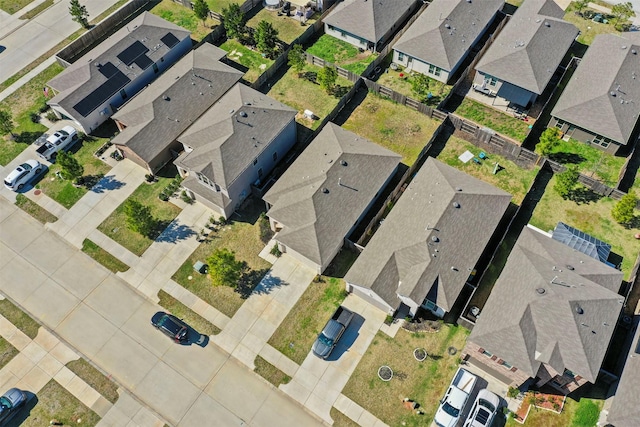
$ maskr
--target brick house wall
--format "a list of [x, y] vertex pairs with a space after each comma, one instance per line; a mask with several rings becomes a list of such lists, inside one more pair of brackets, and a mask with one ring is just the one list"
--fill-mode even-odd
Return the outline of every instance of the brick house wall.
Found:
[[494, 370], [499, 370], [503, 375], [512, 380], [510, 386], [517, 387], [530, 378], [530, 375], [515, 366], [507, 369], [504, 365], [504, 361], [497, 355], [488, 356], [483, 353], [484, 349], [475, 343], [468, 341], [462, 352], [463, 359], [470, 357], [472, 358], [481, 365], [484, 365]]

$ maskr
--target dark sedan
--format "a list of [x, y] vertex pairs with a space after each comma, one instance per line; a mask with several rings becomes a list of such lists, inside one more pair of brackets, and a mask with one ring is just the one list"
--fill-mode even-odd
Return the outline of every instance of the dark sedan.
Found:
[[189, 327], [180, 319], [170, 314], [163, 312], [158, 312], [152, 317], [151, 321], [152, 325], [178, 343], [186, 341], [188, 338], [188, 331]]
[[25, 403], [27, 399], [26, 394], [18, 388], [12, 388], [0, 397], [0, 425], [4, 425], [8, 421], [16, 414]]

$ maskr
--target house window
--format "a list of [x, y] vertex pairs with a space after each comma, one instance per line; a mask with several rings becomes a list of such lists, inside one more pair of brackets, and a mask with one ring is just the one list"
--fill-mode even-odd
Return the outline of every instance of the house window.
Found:
[[503, 361], [502, 366], [506, 368], [507, 369], [511, 369], [512, 367], [513, 366], [509, 363], [505, 361]]
[[196, 175], [199, 181], [204, 184], [210, 187], [215, 188], [215, 183], [214, 183], [207, 177], [201, 173], [197, 172]]
[[278, 157], [277, 152], [274, 152], [273, 155], [273, 160], [274, 162], [277, 161]]
[[430, 63], [428, 72], [436, 76], [440, 76], [441, 74], [441, 68], [438, 67]]
[[425, 299], [423, 303], [423, 307], [428, 310], [434, 311], [438, 308], [436, 304], [432, 301], [427, 299]]
[[153, 64], [153, 69], [154, 73], [158, 73], [159, 71], [159, 69], [156, 63]]
[[335, 29], [335, 27], [331, 25], [328, 25], [328, 29], [331, 31], [334, 31]]
[[592, 140], [592, 143], [599, 145], [604, 148], [608, 147], [612, 141], [611, 139], [598, 135]]
[[253, 161], [253, 166], [256, 166], [258, 162], [258, 160], [256, 157]]
[[490, 86], [491, 86], [495, 87], [497, 83], [497, 78], [489, 75], [486, 75], [485, 78], [486, 83]]
[[558, 119], [555, 125], [556, 128], [562, 130], [562, 129], [566, 123], [565, 121], [561, 120]]
[[573, 379], [575, 378], [575, 374], [571, 371], [567, 369], [565, 369], [563, 375], [566, 377]]
[[340, 33], [342, 37], [346, 37], [347, 35], [348, 34], [344, 31], [340, 31]]
[[485, 350], [483, 350], [482, 354], [486, 356], [487, 357], [491, 358], [493, 355], [493, 354]]
[[127, 98], [129, 96], [126, 93], [126, 92], [123, 88], [120, 92], [120, 96], [121, 96], [123, 100]]
[[164, 57], [161, 57], [160, 60], [160, 62], [164, 62]]
[[404, 61], [404, 54], [402, 52], [398, 52], [398, 61]]

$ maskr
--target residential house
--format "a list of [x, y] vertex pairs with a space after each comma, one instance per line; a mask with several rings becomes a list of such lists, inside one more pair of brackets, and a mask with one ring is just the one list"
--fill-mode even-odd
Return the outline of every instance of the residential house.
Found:
[[503, 0], [434, 0], [427, 8], [410, 26], [394, 46], [393, 62], [412, 71], [418, 72], [445, 83], [449, 82], [469, 53], [485, 33], [504, 4]]
[[190, 52], [161, 76], [152, 84], [122, 107], [113, 117], [121, 132], [112, 141], [126, 156], [154, 174], [169, 162], [176, 158], [184, 146], [177, 140], [179, 136], [241, 79], [244, 73], [221, 62], [227, 52], [208, 43], [205, 43]]
[[417, 8], [419, 4], [417, 0], [345, 0], [338, 4], [324, 20], [325, 33], [334, 37], [345, 41], [359, 48], [377, 51], [381, 49], [399, 27]]
[[507, 209], [510, 203], [511, 195], [489, 184], [464, 173], [429, 156], [345, 277], [348, 291], [355, 293], [390, 314], [396, 312], [413, 317], [421, 306], [441, 317], [452, 309]]
[[624, 274], [598, 260], [529, 227], [524, 227], [484, 307], [480, 313], [463, 353], [469, 361], [512, 386], [519, 386], [531, 380], [539, 387], [547, 384], [564, 393], [569, 393], [587, 382], [595, 382], [607, 350], [624, 301], [618, 293]]
[[251, 192], [251, 184], [258, 183], [266, 177], [296, 142], [295, 110], [243, 84], [236, 84], [186, 130], [177, 140], [184, 145], [184, 151], [174, 162], [181, 176], [185, 178], [181, 185], [196, 199], [227, 218]]
[[616, 427], [636, 427], [640, 418], [640, 405], [638, 405], [638, 401], [640, 394], [640, 328], [635, 322], [636, 329], [628, 355], [625, 361], [624, 368], [621, 376], [607, 416], [607, 425], [612, 425]]
[[320, 273], [324, 271], [343, 246], [344, 240], [350, 235], [395, 173], [401, 159], [398, 155], [332, 123], [328, 123], [266, 194], [263, 198], [267, 204], [270, 223], [281, 251], [287, 253]]
[[151, 82], [192, 48], [192, 43], [189, 31], [148, 12], [144, 12], [83, 56], [46, 84], [53, 89], [55, 96], [46, 102], [59, 118], [72, 119], [83, 132], [90, 133], [112, 116], [116, 109]]
[[609, 152], [627, 154], [633, 147], [633, 143], [639, 134], [640, 122], [640, 33], [627, 32], [620, 34], [603, 34], [597, 35], [578, 66], [551, 113], [552, 117], [548, 126], [559, 128], [566, 138], [570, 137]]
[[514, 14], [476, 65], [476, 72], [473, 85], [474, 89], [491, 97], [491, 104], [528, 108], [547, 87], [552, 77], [562, 62], [578, 34], [579, 30], [572, 24], [562, 20], [564, 12], [553, 0], [527, 0]]

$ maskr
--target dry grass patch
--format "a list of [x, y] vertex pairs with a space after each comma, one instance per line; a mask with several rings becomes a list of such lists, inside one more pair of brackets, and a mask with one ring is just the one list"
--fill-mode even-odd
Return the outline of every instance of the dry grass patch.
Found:
[[411, 166], [416, 160], [420, 152], [431, 138], [435, 130], [441, 123], [432, 119], [423, 114], [379, 96], [373, 93], [369, 93], [363, 102], [357, 107], [343, 126], [345, 128], [371, 140], [376, 143], [403, 156], [402, 162]]
[[66, 426], [83, 427], [93, 427], [101, 420], [97, 414], [87, 407], [57, 382], [52, 379], [37, 394], [37, 403], [31, 410], [28, 418], [20, 425], [23, 427], [40, 427], [49, 425], [51, 420], [56, 420]]
[[[573, 1], [566, 10], [564, 20], [573, 24], [580, 30], [580, 34], [577, 39], [577, 41], [586, 45], [590, 45], [595, 37], [600, 34], [620, 34], [614, 27], [614, 25], [610, 23], [601, 23], [595, 22], [589, 19], [576, 15]], [[582, 11], [584, 12], [589, 8], [586, 8]], [[611, 5], [606, 6], [611, 8]]]
[[40, 326], [41, 325], [6, 298], [0, 301], [0, 315], [4, 316], [8, 320], [21, 331], [31, 339], [35, 339], [38, 333]]
[[[381, 332], [378, 333], [343, 390], [344, 394], [390, 426], [427, 426], [433, 418], [437, 409], [439, 400], [446, 390], [459, 363], [459, 351], [463, 348], [468, 334], [467, 330], [458, 326], [445, 325], [436, 333], [411, 333], [401, 328], [394, 339]], [[425, 415], [418, 415], [403, 406], [402, 400], [405, 396], [419, 403]], [[393, 378], [387, 382], [380, 380], [377, 374], [379, 368], [384, 365], [390, 366], [394, 373]], [[425, 348], [429, 355], [425, 361], [419, 363], [413, 356], [414, 348]], [[447, 351], [449, 347], [456, 347], [458, 354], [451, 356]]]
[[334, 407], [332, 407], [330, 411], [330, 415], [333, 420], [333, 427], [358, 427], [359, 425]]
[[522, 121], [511, 116], [506, 113], [465, 97], [461, 105], [456, 109], [455, 113], [474, 122], [479, 125], [487, 127], [520, 143], [524, 141], [529, 132], [529, 123]]
[[16, 200], [15, 204], [21, 209], [43, 224], [48, 223], [52, 223], [58, 220], [58, 218], [40, 206], [36, 203], [32, 201], [23, 194], [19, 194], [16, 196]]
[[278, 388], [282, 384], [286, 384], [290, 382], [291, 378], [273, 365], [268, 362], [260, 356], [257, 356], [254, 362], [255, 367], [254, 372], [263, 377], [273, 385]]
[[246, 23], [248, 27], [256, 28], [259, 22], [264, 21], [262, 20], [269, 22], [278, 32], [278, 38], [282, 41], [289, 44], [298, 37], [314, 23], [319, 15], [315, 14], [310, 18], [304, 26], [300, 25], [300, 21], [284, 15], [278, 16], [277, 11], [270, 11], [263, 8]]
[[116, 403], [119, 397], [119, 395], [117, 391], [118, 387], [114, 382], [83, 358], [81, 358], [74, 361], [68, 362], [65, 366], [97, 391], [111, 403]]
[[168, 21], [176, 24], [186, 29], [191, 32], [191, 37], [197, 41], [200, 41], [210, 33], [212, 28], [221, 23], [208, 17], [206, 20], [206, 25], [203, 25], [202, 21], [196, 17], [193, 11], [171, 0], [163, 0], [149, 11], [150, 12]]
[[222, 331], [216, 326], [182, 303], [161, 289], [158, 294], [159, 300], [159, 305], [168, 310], [170, 313], [183, 320], [190, 326], [202, 335], [216, 335]]
[[0, 369], [2, 368], [14, 358], [19, 352], [15, 347], [2, 337], [0, 337]]

